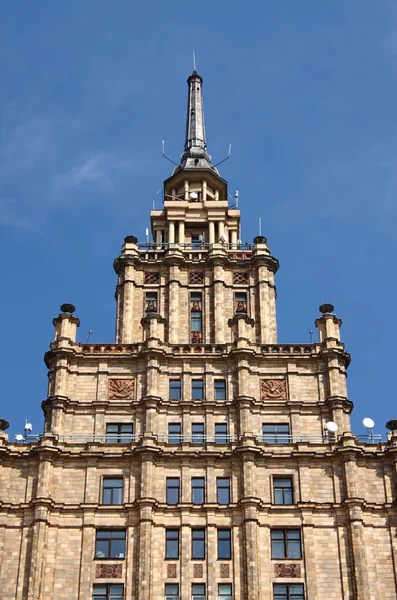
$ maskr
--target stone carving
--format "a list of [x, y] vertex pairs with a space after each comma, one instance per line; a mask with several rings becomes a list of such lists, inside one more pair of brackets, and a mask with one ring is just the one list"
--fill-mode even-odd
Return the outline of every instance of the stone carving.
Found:
[[202, 332], [191, 332], [191, 342], [194, 343], [202, 343]]
[[227, 564], [220, 564], [220, 577], [223, 578], [229, 578], [230, 576], [230, 569], [229, 564], [225, 563]]
[[237, 301], [235, 304], [235, 312], [238, 313], [247, 313], [247, 301]]
[[146, 313], [152, 313], [152, 312], [156, 313], [157, 311], [157, 300], [147, 300], [146, 303]]
[[275, 577], [286, 577], [290, 578], [301, 577], [301, 569], [299, 564], [287, 563], [279, 563], [275, 565]]
[[146, 272], [144, 276], [144, 284], [158, 284], [160, 279], [160, 273], [158, 272]]
[[194, 564], [193, 567], [193, 577], [196, 578], [203, 578], [203, 565], [201, 564]]
[[248, 284], [248, 274], [244, 272], [237, 272], [233, 273], [233, 284]]
[[122, 578], [122, 564], [111, 564], [107, 563], [105, 564], [97, 564], [96, 567], [95, 577], [98, 578]]
[[177, 576], [177, 565], [175, 564], [168, 564], [167, 567], [167, 578], [176, 578]]
[[200, 301], [192, 301], [191, 304], [191, 310], [192, 312], [197, 311], [202, 311], [202, 302]]
[[285, 379], [262, 379], [260, 382], [260, 397], [262, 400], [271, 399], [283, 400], [287, 400], [287, 387]]
[[134, 399], [135, 383], [135, 379], [109, 379], [109, 399]]
[[203, 284], [204, 282], [204, 272], [199, 272], [193, 271], [188, 273], [188, 283], [191, 284]]

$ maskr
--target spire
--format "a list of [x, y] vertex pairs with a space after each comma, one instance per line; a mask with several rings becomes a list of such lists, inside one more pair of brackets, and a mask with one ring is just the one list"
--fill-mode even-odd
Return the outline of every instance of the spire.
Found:
[[189, 87], [188, 98], [185, 141], [184, 152], [181, 157], [181, 164], [182, 168], [210, 168], [214, 171], [214, 167], [210, 163], [211, 157], [207, 152], [205, 129], [202, 89], [202, 85], [203, 81], [200, 75], [194, 70], [187, 81]]

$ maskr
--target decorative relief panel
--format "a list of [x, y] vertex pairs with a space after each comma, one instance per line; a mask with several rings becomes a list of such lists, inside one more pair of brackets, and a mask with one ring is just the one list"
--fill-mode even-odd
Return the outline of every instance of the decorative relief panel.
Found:
[[147, 284], [158, 284], [160, 281], [160, 273], [158, 272], [148, 272], [144, 274], [144, 283]]
[[109, 399], [134, 399], [135, 385], [135, 379], [109, 379]]
[[194, 564], [193, 567], [193, 577], [196, 578], [203, 578], [203, 565], [201, 564]]
[[204, 282], [204, 272], [199, 272], [193, 271], [188, 273], [188, 283], [191, 284], [203, 284]]
[[234, 272], [233, 275], [233, 284], [248, 284], [248, 274], [243, 272]]
[[220, 577], [223, 578], [229, 578], [230, 576], [230, 568], [229, 564], [225, 563], [226, 564], [220, 564]]
[[287, 383], [285, 379], [261, 379], [260, 382], [260, 397], [262, 400], [271, 399], [283, 400], [287, 400]]
[[167, 578], [176, 578], [177, 576], [177, 565], [175, 564], [168, 564], [167, 567]]
[[202, 343], [202, 332], [191, 332], [191, 343]]
[[95, 577], [98, 578], [122, 578], [122, 564], [111, 564], [107, 563], [105, 564], [97, 564], [96, 566]]
[[275, 577], [281, 577], [292, 578], [301, 577], [301, 568], [299, 564], [292, 564], [294, 563], [287, 564], [283, 563], [275, 564]]

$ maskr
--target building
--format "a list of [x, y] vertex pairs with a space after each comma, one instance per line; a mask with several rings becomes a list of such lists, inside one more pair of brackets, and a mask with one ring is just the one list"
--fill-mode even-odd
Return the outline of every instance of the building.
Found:
[[346, 389], [346, 372], [350, 359], [340, 339], [341, 320], [334, 315], [332, 305], [322, 305], [316, 324], [319, 334], [318, 343], [277, 344], [275, 275], [279, 264], [261, 235], [248, 245], [239, 240], [240, 210], [229, 206], [227, 184], [212, 164], [206, 148], [201, 77], [194, 71], [190, 76], [185, 147], [180, 164], [164, 183], [164, 208], [151, 211], [153, 242], [141, 245], [134, 236], [127, 236], [114, 266], [118, 279], [116, 291], [116, 343], [84, 344], [75, 342], [79, 320], [72, 305], [64, 304], [54, 322], [55, 336], [45, 357], [49, 376], [48, 397], [43, 403], [45, 433], [14, 442], [8, 440], [2, 420], [0, 438], [0, 595], [3, 600], [396, 600], [397, 573], [397, 430], [382, 442], [373, 438], [361, 442], [350, 430], [351, 404]]

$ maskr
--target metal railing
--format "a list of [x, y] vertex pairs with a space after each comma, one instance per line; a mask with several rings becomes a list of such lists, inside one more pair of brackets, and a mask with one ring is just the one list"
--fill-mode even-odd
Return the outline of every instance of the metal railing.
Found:
[[211, 249], [214, 247], [221, 247], [229, 251], [252, 250], [255, 245], [249, 242], [235, 243], [224, 243], [218, 242], [214, 243], [202, 242], [195, 242], [181, 243], [177, 242], [169, 243], [143, 242], [139, 242], [137, 245], [139, 250], [160, 251], [164, 251], [170, 249], [175, 249], [180, 248], [186, 250], [206, 251]]
[[212, 435], [200, 434], [186, 435], [173, 433], [175, 434], [155, 434], [158, 441], [173, 445], [180, 445], [184, 443], [187, 443], [195, 445], [201, 445], [209, 443], [222, 445], [226, 445], [238, 441], [238, 436], [234, 434], [216, 434]]

